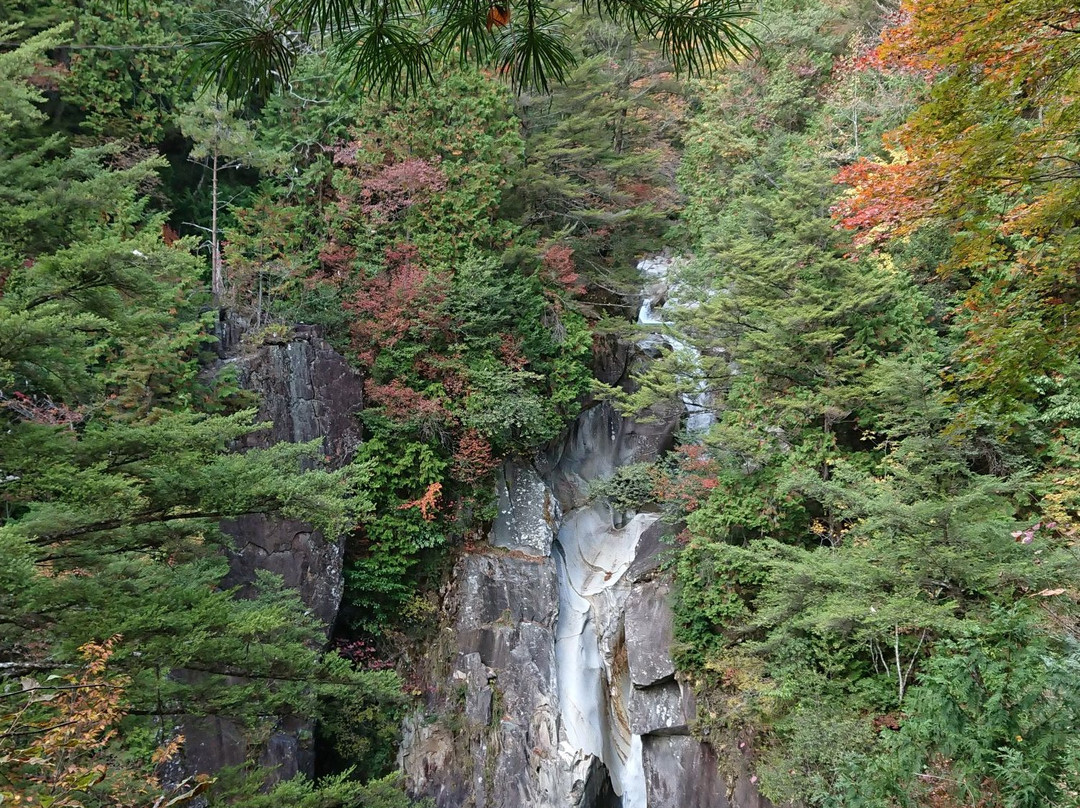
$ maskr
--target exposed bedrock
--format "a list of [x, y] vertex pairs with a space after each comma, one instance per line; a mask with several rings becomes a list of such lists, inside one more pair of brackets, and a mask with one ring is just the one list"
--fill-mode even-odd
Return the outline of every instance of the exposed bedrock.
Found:
[[[350, 461], [363, 436], [356, 414], [363, 405], [363, 380], [312, 326], [295, 326], [288, 337], [243, 352], [241, 346], [233, 347], [238, 353], [225, 361], [236, 366], [241, 386], [259, 394], [259, 419], [268, 425], [247, 437], [242, 448], [263, 448], [279, 442], [305, 442], [322, 439], [323, 451], [331, 467], [340, 467]], [[241, 586], [254, 582], [256, 570], [268, 570], [282, 576], [285, 585], [297, 589], [302, 600], [326, 626], [328, 634], [336, 618], [343, 591], [343, 545], [339, 539], [329, 540], [306, 523], [254, 515], [223, 522], [223, 530], [235, 538], [226, 585]]]
[[[356, 414], [362, 405], [362, 380], [312, 326], [297, 326], [281, 337], [251, 348], [240, 344], [245, 325], [234, 318], [223, 322], [219, 334], [224, 365], [234, 365], [242, 386], [259, 394], [259, 419], [268, 426], [248, 437], [240, 449], [265, 447], [281, 441], [300, 442], [323, 439], [323, 451], [332, 466], [340, 467], [349, 461], [362, 438]], [[234, 539], [229, 555], [230, 569], [223, 586], [238, 587], [241, 598], [259, 570], [267, 570], [281, 576], [285, 585], [298, 591], [303, 602], [324, 625], [329, 636], [339, 608], [343, 590], [343, 547], [340, 540], [329, 540], [307, 523], [258, 515], [248, 515], [221, 523], [224, 531]], [[181, 729], [185, 737], [184, 764], [189, 772], [211, 772], [244, 762], [249, 742], [234, 723], [224, 717], [186, 718]], [[308, 717], [283, 716], [258, 749], [259, 764], [275, 769], [277, 777], [286, 779], [298, 773], [313, 774], [314, 758], [311, 742], [313, 723]]]
[[[689, 684], [679, 681], [671, 655], [672, 627], [669, 584], [658, 568], [670, 530], [655, 513], [612, 513], [605, 501], [590, 499], [589, 482], [608, 477], [624, 464], [653, 460], [671, 444], [677, 416], [642, 425], [621, 417], [609, 404], [599, 403], [584, 410], [557, 447], [530, 461], [510, 461], [502, 468], [497, 482], [498, 512], [487, 547], [461, 557], [445, 594], [443, 634], [428, 659], [436, 695], [407, 721], [400, 762], [413, 793], [432, 797], [440, 808], [750, 808], [763, 806], [743, 766], [720, 766], [713, 749], [689, 735], [696, 709]], [[596, 362], [612, 382], [619, 381], [628, 362], [625, 345]]]

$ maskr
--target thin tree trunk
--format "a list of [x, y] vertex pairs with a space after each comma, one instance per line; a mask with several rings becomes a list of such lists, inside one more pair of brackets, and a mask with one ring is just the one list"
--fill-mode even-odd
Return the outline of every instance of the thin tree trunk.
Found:
[[211, 234], [212, 266], [212, 290], [215, 300], [220, 302], [224, 291], [223, 277], [218, 229], [218, 154], [216, 148], [213, 153], [212, 172], [212, 211]]

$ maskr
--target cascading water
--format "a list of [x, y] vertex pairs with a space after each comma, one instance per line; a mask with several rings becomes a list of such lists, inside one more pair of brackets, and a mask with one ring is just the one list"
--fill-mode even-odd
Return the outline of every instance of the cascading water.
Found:
[[[643, 290], [643, 301], [639, 312], [638, 323], [645, 326], [663, 326], [668, 324], [657, 310], [661, 305], [661, 301], [670, 304], [679, 302], [668, 277], [673, 261], [669, 256], [662, 255], [639, 262], [638, 268], [646, 278], [652, 279], [652, 283]], [[683, 402], [687, 412], [686, 431], [693, 436], [707, 432], [715, 420], [708, 404], [709, 395], [705, 382], [701, 379], [696, 393], [683, 395]], [[657, 334], [644, 341], [645, 346], [657, 346], [665, 342], [673, 350], [687, 356], [689, 367], [697, 367], [700, 357], [699, 351], [668, 334]]]
[[[625, 662], [624, 610], [632, 585], [626, 574], [638, 557], [642, 535], [660, 519], [657, 514], [639, 513], [620, 526], [604, 504], [595, 502], [570, 510], [564, 517], [553, 548], [558, 578], [559, 614], [556, 628], [555, 649], [560, 709], [563, 732], [559, 755], [571, 771], [571, 781], [588, 785], [590, 779], [605, 773], [621, 808], [649, 808], [641, 736], [631, 731], [629, 719], [631, 684]], [[650, 280], [637, 321], [648, 326], [665, 324], [656, 311], [666, 291], [670, 257], [643, 260], [638, 268]], [[703, 388], [698, 394], [683, 396], [687, 414], [686, 428], [691, 434], [705, 432], [713, 421], [706, 401], [707, 393]], [[693, 362], [699, 354], [673, 337], [656, 334], [653, 344], [666, 343], [674, 350], [687, 352]], [[584, 803], [580, 808], [598, 808]]]
[[591, 504], [568, 512], [559, 531], [555, 556], [558, 575], [559, 611], [555, 644], [561, 714], [566, 737], [560, 753], [574, 771], [573, 780], [587, 781], [596, 762], [603, 763], [615, 794], [621, 798], [621, 808], [647, 808], [640, 736], [631, 733], [627, 716], [629, 684], [626, 671], [618, 669], [618, 648], [622, 642], [622, 615], [631, 586], [625, 575], [637, 557], [640, 537], [659, 517], [654, 514], [637, 514], [621, 528], [613, 528], [606, 507]]
[[[582, 411], [559, 443], [533, 458], [508, 459], [499, 471], [497, 514], [485, 546], [463, 554], [455, 567], [445, 600], [446, 623], [431, 659], [449, 662], [449, 669], [433, 668], [432, 702], [406, 720], [400, 762], [412, 792], [432, 797], [439, 808], [743, 808], [761, 807], [750, 774], [744, 770], [733, 783], [724, 783], [714, 749], [690, 733], [695, 711], [692, 688], [678, 677], [671, 655], [672, 633], [668, 578], [656, 570], [666, 528], [655, 514], [616, 511], [590, 495], [590, 486], [631, 463], [655, 461], [671, 444], [681, 413], [663, 412], [654, 421], [640, 422], [621, 417], [610, 402], [596, 402]], [[655, 334], [640, 347], [681, 352], [678, 364], [691, 372], [699, 355], [669, 334], [660, 311], [676, 296], [668, 277], [671, 260], [662, 256], [639, 265], [647, 282], [639, 321]], [[597, 376], [608, 383], [621, 383], [633, 360], [630, 346], [612, 341], [597, 345]], [[683, 425], [691, 435], [702, 434], [711, 423], [704, 389], [685, 396]]]

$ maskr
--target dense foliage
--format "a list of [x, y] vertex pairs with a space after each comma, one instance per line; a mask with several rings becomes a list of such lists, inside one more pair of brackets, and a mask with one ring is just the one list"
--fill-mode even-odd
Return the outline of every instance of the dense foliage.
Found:
[[[285, 91], [238, 104], [219, 86], [196, 93], [176, 58], [197, 22], [219, 46], [277, 44], [218, 5], [49, 1], [0, 8], [0, 700], [0, 797], [57, 806], [178, 805], [200, 795], [214, 805], [407, 806], [391, 767], [406, 690], [392, 666], [408, 642], [423, 644], [445, 563], [486, 529], [499, 463], [555, 441], [589, 392], [593, 334], [630, 331], [636, 259], [668, 241], [683, 245], [663, 312], [672, 336], [695, 351], [669, 351], [646, 365], [637, 388], [607, 391], [628, 412], [705, 400], [715, 421], [655, 465], [631, 464], [594, 488], [618, 510], [659, 502], [684, 529], [674, 561], [680, 664], [698, 688], [698, 731], [723, 749], [750, 748], [755, 782], [776, 805], [1008, 808], [1080, 805], [1078, 559], [1080, 392], [1077, 371], [1075, 44], [1080, 14], [1047, 0], [906, 1], [893, 13], [868, 0], [762, 2], [761, 48], [707, 82], [680, 85], [672, 68], [708, 68], [672, 43], [742, 12], [728, 3], [607, 3], [563, 30], [500, 25], [541, 5], [450, 8], [443, 37], [421, 42], [408, 5], [372, 4], [349, 46], [357, 55], [383, 30], [430, 51], [367, 55], [358, 73], [320, 39], [360, 7], [320, 2], [279, 3], [261, 22], [275, 35], [299, 20], [278, 72]], [[247, 326], [248, 347], [287, 341], [292, 322], [314, 323], [364, 378], [363, 442], [345, 468], [329, 470], [320, 445], [282, 444], [248, 451], [258, 403], [216, 364], [215, 328], [222, 309]], [[301, 519], [345, 541], [345, 601], [331, 653], [322, 627], [272, 574], [230, 590], [223, 520], [252, 513]], [[161, 768], [182, 747], [178, 727], [191, 716], [232, 721], [252, 744], [251, 761], [213, 778], [168, 779]], [[317, 717], [327, 778], [279, 783], [255, 765], [260, 741], [296, 713]], [[493, 72], [434, 58], [470, 35], [521, 82], [560, 78], [551, 94], [516, 93]], [[409, 95], [373, 98], [355, 92], [356, 81], [413, 84]], [[633, 20], [662, 46], [641, 48], [624, 28]], [[554, 71], [530, 61], [533, 47], [555, 48]]]
[[[447, 71], [439, 83], [395, 102], [359, 97], [331, 54], [310, 53], [296, 66], [289, 93], [243, 108], [212, 92], [194, 95], [172, 56], [196, 8], [147, 3], [127, 15], [115, 6], [57, 3], [5, 6], [5, 39], [24, 42], [0, 54], [0, 196], [0, 500], [0, 667], [7, 732], [0, 740], [0, 759], [14, 767], [4, 795], [59, 805], [182, 803], [199, 794], [214, 804], [400, 805], [406, 801], [391, 771], [405, 691], [388, 658], [401, 652], [401, 632], [422, 633], [433, 609], [424, 597], [448, 555], [491, 516], [494, 470], [507, 455], [529, 452], [558, 436], [588, 387], [591, 318], [615, 289], [637, 283], [625, 267], [631, 239], [659, 238], [675, 205], [659, 166], [672, 164], [671, 143], [648, 130], [647, 116], [678, 114], [678, 97], [655, 58], [637, 54], [611, 25], [582, 28], [581, 68], [552, 98], [515, 101], [504, 84], [473, 70]], [[363, 443], [345, 469], [326, 470], [321, 445], [284, 444], [251, 450], [258, 404], [217, 359], [215, 331], [221, 305], [247, 326], [246, 350], [287, 339], [291, 322], [315, 322], [364, 377]], [[252, 513], [298, 519], [346, 540], [346, 594], [334, 653], [324, 653], [326, 630], [272, 574], [233, 590], [221, 521]], [[194, 715], [227, 722], [248, 740], [251, 760], [238, 770], [176, 784], [161, 774], [182, 748], [182, 727]], [[317, 718], [322, 757], [340, 772], [318, 783], [294, 781], [266, 790], [276, 775], [254, 765], [267, 738], [296, 714]], [[68, 16], [76, 25], [48, 28]]]
[[683, 661], [698, 682], [700, 729], [737, 747], [752, 737], [762, 790], [778, 804], [857, 806], [1075, 806], [1080, 762], [1069, 726], [1079, 718], [1072, 674], [1077, 666], [1074, 365], [1068, 309], [1072, 304], [1069, 110], [1076, 77], [1068, 43], [1074, 12], [1042, 3], [910, 4], [884, 22], [869, 5], [770, 4], [763, 52], [708, 88], [688, 136], [681, 174], [688, 200], [683, 225], [695, 251], [675, 281], [682, 307], [668, 313], [679, 339], [702, 353], [696, 362], [675, 351], [653, 365], [639, 394], [616, 396], [632, 412], [672, 394], [709, 389], [717, 421], [700, 446], [689, 446], [666, 466], [656, 488], [687, 526], [677, 568]]

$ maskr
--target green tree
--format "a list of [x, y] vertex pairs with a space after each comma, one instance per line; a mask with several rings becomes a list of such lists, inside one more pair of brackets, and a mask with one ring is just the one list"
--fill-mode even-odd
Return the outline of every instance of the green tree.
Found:
[[221, 252], [219, 218], [222, 206], [219, 193], [221, 172], [246, 166], [256, 168], [264, 162], [265, 156], [258, 149], [251, 123], [238, 115], [236, 109], [228, 106], [224, 99], [203, 94], [186, 107], [177, 120], [184, 135], [194, 142], [188, 158], [210, 171], [211, 183], [210, 227], [211, 291], [217, 299], [225, 293], [225, 282]]
[[[414, 89], [437, 72], [437, 66], [443, 61], [487, 65], [509, 75], [516, 85], [547, 89], [550, 83], [562, 81], [577, 60], [570, 44], [565, 10], [553, 4], [530, 0], [499, 5], [461, 1], [446, 5], [377, 2], [356, 4], [319, 0], [292, 0], [281, 5], [240, 4], [209, 19], [203, 34], [196, 41], [198, 63], [209, 80], [223, 80], [225, 89], [233, 96], [267, 95], [277, 85], [287, 85], [299, 51], [311, 43], [329, 42], [357, 85], [367, 90]], [[582, 6], [582, 13], [613, 21], [636, 36], [657, 42], [663, 56], [681, 73], [706, 73], [718, 61], [745, 52], [753, 37], [746, 25], [752, 14], [734, 0], [709, 0], [691, 5], [660, 0], [607, 0]]]
[[[253, 732], [297, 711], [314, 716], [329, 697], [370, 706], [391, 725], [402, 696], [393, 672], [358, 670], [335, 654], [323, 654], [324, 630], [275, 576], [262, 574], [243, 600], [221, 585], [228, 569], [220, 520], [254, 512], [306, 519], [329, 535], [339, 535], [370, 507], [361, 489], [367, 469], [360, 465], [330, 474], [319, 467], [320, 447], [285, 444], [240, 454], [233, 449], [257, 428], [252, 408], [242, 409], [228, 373], [211, 379], [204, 372], [206, 350], [213, 340], [198, 282], [199, 264], [181, 241], [167, 246], [162, 239], [163, 216], [152, 211], [149, 200], [162, 160], [125, 161], [120, 144], [72, 148], [59, 136], [40, 135], [36, 95], [27, 88], [28, 78], [56, 36], [45, 33], [0, 57], [0, 102], [7, 124], [0, 133], [0, 243], [0, 578], [0, 645], [5, 701], [22, 693], [10, 683], [79, 665], [81, 647], [110, 639], [109, 670], [123, 685], [123, 700], [110, 690], [98, 716], [76, 715], [99, 745], [102, 757], [119, 769], [95, 792], [93, 766], [72, 780], [50, 781], [32, 747], [3, 748], [31, 789], [68, 799], [74, 788], [82, 805], [118, 804], [118, 786], [151, 766], [152, 749], [165, 745], [179, 716], [218, 714]], [[59, 745], [78, 769], [85, 761], [85, 740], [53, 739], [43, 724], [27, 730]], [[30, 700], [34, 722], [65, 702]]]

